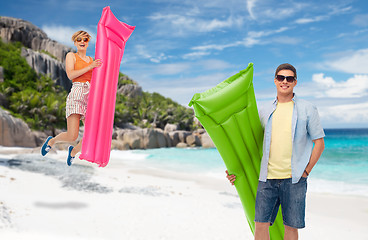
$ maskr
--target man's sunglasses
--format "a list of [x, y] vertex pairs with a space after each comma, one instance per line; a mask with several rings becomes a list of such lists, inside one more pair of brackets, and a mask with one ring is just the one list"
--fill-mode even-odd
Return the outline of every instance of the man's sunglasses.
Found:
[[81, 42], [83, 39], [83, 42], [88, 42], [89, 40], [89, 38], [83, 38], [79, 37], [76, 39], [77, 42]]
[[293, 76], [289, 76], [277, 75], [276, 78], [278, 81], [283, 82], [285, 78], [287, 81], [287, 82], [291, 83], [295, 81], [295, 77]]

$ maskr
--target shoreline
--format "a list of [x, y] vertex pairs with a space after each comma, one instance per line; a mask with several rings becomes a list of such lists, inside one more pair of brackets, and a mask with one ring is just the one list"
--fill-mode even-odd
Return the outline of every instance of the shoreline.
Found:
[[[0, 165], [0, 217], [0, 234], [8, 239], [154, 239], [186, 239], [253, 239], [236, 190], [226, 180], [194, 173], [182, 173], [124, 163], [113, 158], [106, 168], [100, 168], [88, 162], [78, 160], [69, 168], [65, 163], [66, 151], [60, 151], [44, 158], [28, 153], [21, 154], [24, 162], [31, 162], [21, 168]], [[306, 228], [299, 231], [301, 239], [366, 239], [365, 224], [368, 214], [368, 198], [363, 196], [355, 196], [309, 192], [307, 194]], [[1, 159], [8, 155], [0, 148]]]
[[[143, 151], [158, 151], [161, 149], [167, 150], [169, 148], [156, 148], [154, 149], [111, 150], [110, 161], [106, 168], [113, 164], [119, 167], [127, 167], [129, 166], [138, 170], [134, 173], [141, 174], [152, 174], [153, 176], [157, 176], [165, 174], [178, 177], [178, 172], [186, 169], [176, 169], [172, 167], [165, 169], [164, 163], [161, 167], [154, 163], [144, 163], [146, 153]], [[309, 177], [308, 193], [333, 194], [334, 195], [364, 197], [368, 198], [368, 186], [357, 183], [352, 183], [332, 180], [328, 180], [317, 178], [312, 174], [310, 178]], [[12, 157], [19, 155], [35, 154], [36, 157], [39, 156], [40, 148], [8, 147], [0, 146], [0, 167], [1, 165], [1, 158], [3, 157], [7, 158], [11, 156]], [[179, 174], [181, 176], [187, 176], [182, 179], [188, 179], [193, 174], [199, 173], [203, 176], [208, 177], [213, 177], [221, 182], [224, 178], [222, 172], [214, 172], [204, 173], [200, 171], [190, 171]], [[63, 163], [65, 161], [67, 154], [67, 150], [52, 149], [49, 155]], [[76, 163], [79, 165], [96, 167], [97, 165], [84, 160], [80, 160], [77, 156], [81, 153], [77, 154]], [[155, 171], [141, 171], [142, 167], [147, 170], [151, 169]], [[186, 149], [202, 149], [197, 147], [190, 147]], [[177, 149], [175, 146], [170, 149]], [[123, 157], [121, 157], [121, 153], [123, 153]], [[224, 164], [224, 172], [226, 167]], [[358, 190], [354, 190], [357, 186]]]

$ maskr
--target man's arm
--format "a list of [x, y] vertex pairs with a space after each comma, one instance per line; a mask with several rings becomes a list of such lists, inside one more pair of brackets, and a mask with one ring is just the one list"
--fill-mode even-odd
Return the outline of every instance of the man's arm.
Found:
[[236, 176], [234, 174], [230, 175], [229, 174], [227, 170], [224, 172], [226, 172], [228, 180], [229, 180], [232, 185], [234, 185], [235, 179], [236, 181]]
[[[314, 145], [310, 159], [308, 164], [305, 170], [309, 174], [312, 170], [315, 165], [319, 159], [321, 155], [324, 150], [325, 145], [324, 142], [324, 138], [318, 138], [320, 139], [313, 140], [314, 144]], [[307, 177], [307, 174], [304, 172], [302, 176], [303, 177]]]

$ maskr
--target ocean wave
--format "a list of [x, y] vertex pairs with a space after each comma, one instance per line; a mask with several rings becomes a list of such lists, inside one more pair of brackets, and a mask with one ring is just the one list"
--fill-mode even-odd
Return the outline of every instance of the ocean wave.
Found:
[[308, 179], [308, 192], [325, 193], [337, 194], [348, 195], [352, 195], [363, 196], [368, 197], [368, 184], [354, 184], [341, 181], [334, 181], [326, 180], [315, 178], [312, 178]]

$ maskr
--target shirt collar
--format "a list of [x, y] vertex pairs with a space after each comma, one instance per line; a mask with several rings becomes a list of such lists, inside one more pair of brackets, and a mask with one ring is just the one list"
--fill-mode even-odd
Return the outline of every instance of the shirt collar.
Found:
[[[297, 100], [296, 94], [294, 92], [293, 95], [292, 101], [295, 103]], [[276, 105], [278, 102], [277, 95], [274, 101], [273, 100], [273, 105]]]

